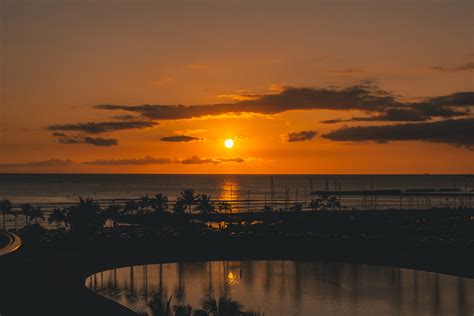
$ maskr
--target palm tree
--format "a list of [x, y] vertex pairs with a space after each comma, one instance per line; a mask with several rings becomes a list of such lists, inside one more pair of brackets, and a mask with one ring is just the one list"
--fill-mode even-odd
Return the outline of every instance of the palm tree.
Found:
[[199, 314], [196, 315], [207, 315], [203, 313], [206, 313], [210, 316], [240, 316], [241, 314], [242, 305], [238, 302], [228, 297], [223, 296], [219, 298], [219, 302], [212, 296], [209, 295], [202, 300], [202, 310], [195, 311]]
[[153, 202], [152, 206], [155, 210], [156, 213], [164, 213], [168, 208], [168, 200], [167, 196], [166, 196], [161, 193], [159, 193], [155, 195], [155, 197], [152, 202]]
[[135, 201], [133, 200], [131, 200], [126, 202], [123, 209], [124, 213], [128, 215], [135, 214], [136, 214], [139, 208], [139, 204]]
[[103, 226], [103, 219], [100, 215], [100, 211], [101, 209], [99, 203], [90, 198], [82, 199], [84, 198], [79, 197], [79, 202], [76, 204], [70, 207], [69, 214], [69, 222], [70, 222], [72, 231], [80, 235], [88, 235], [93, 233]]
[[175, 204], [173, 206], [173, 213], [176, 215], [183, 215], [185, 212], [185, 205], [183, 201], [179, 200], [177, 200]]
[[59, 229], [60, 224], [63, 222], [66, 224], [67, 221], [66, 214], [64, 211], [59, 208], [55, 208], [49, 216], [48, 219], [49, 226], [50, 225], [54, 222], [56, 224], [56, 228]]
[[172, 310], [171, 306], [172, 296], [170, 296], [168, 300], [167, 300], [161, 296], [161, 293], [157, 293], [149, 303], [148, 306], [150, 307], [153, 316], [172, 316]]
[[231, 211], [232, 209], [231, 205], [227, 202], [226, 201], [222, 201], [220, 202], [219, 203], [218, 208], [219, 212], [224, 212], [226, 213]]
[[146, 214], [148, 213], [149, 207], [151, 203], [151, 201], [148, 196], [147, 194], [146, 196], [144, 196], [140, 197], [138, 204], [139, 206], [139, 210], [141, 215]]
[[191, 305], [176, 305], [174, 306], [175, 312], [174, 316], [192, 316], [192, 309]]
[[22, 215], [25, 217], [25, 226], [27, 226], [29, 224], [30, 220], [29, 218], [32, 210], [32, 206], [29, 204], [23, 204], [20, 206]]
[[12, 211], [11, 213], [14, 217], [14, 228], [16, 232], [17, 229], [17, 220], [18, 216], [22, 213], [20, 212], [22, 211], [16, 210]]
[[2, 213], [3, 219], [3, 228], [6, 232], [6, 216], [7, 214], [11, 214], [12, 206], [11, 202], [7, 199], [4, 199], [0, 201], [0, 212]]
[[194, 193], [193, 189], [185, 189], [180, 193], [180, 197], [177, 199], [183, 201], [184, 205], [186, 205], [187, 208], [190, 213], [191, 213], [192, 209], [191, 210], [192, 205], [195, 205], [198, 199], [198, 196], [195, 196]]
[[35, 224], [38, 224], [38, 219], [44, 220], [44, 214], [41, 208], [39, 207], [33, 207], [31, 211], [29, 217], [30, 215], [30, 221], [33, 220], [35, 220]]
[[197, 205], [196, 209], [201, 213], [204, 214], [208, 214], [214, 212], [215, 208], [211, 200], [211, 197], [203, 194], [204, 195], [200, 195], [198, 200], [197, 201]]

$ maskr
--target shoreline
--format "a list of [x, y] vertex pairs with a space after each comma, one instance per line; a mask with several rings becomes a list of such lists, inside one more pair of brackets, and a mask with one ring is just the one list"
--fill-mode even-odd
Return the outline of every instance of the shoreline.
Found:
[[[124, 240], [104, 240], [90, 241], [82, 247], [64, 247], [47, 251], [42, 250], [23, 249], [1, 262], [2, 268], [1, 276], [3, 285], [0, 294], [0, 303], [2, 315], [28, 315], [33, 312], [38, 315], [137, 315], [126, 308], [89, 290], [85, 284], [86, 278], [95, 273], [113, 268], [135, 265], [192, 261], [241, 260], [281, 260], [342, 262], [418, 270], [474, 279], [474, 263], [473, 248], [466, 246], [457, 247], [436, 245], [432, 247], [414, 245], [410, 243], [391, 243], [376, 241], [363, 243], [347, 241], [319, 241], [297, 238], [293, 239], [237, 238], [219, 239], [215, 238], [183, 239], [152, 241]], [[18, 275], [8, 273], [14, 268]], [[53, 297], [55, 302], [51, 303]]]

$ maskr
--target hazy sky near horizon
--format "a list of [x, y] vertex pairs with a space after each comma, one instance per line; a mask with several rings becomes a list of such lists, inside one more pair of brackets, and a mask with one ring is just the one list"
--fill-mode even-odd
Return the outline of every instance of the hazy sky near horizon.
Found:
[[[0, 172], [106, 172], [175, 173], [474, 173], [474, 1], [420, 1], [364, 0], [360, 1], [244, 0], [235, 1], [47, 0], [0, 0], [1, 29], [0, 34]], [[228, 138], [234, 139], [235, 147], [226, 149], [222, 143]]]

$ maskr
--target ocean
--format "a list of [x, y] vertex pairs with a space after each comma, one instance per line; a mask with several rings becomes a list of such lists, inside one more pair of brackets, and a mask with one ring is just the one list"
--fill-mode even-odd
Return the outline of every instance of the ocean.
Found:
[[[79, 196], [92, 198], [107, 203], [114, 200], [135, 199], [145, 195], [153, 196], [157, 193], [164, 193], [171, 201], [175, 200], [181, 190], [191, 187], [196, 194], [208, 194], [215, 200], [226, 200], [239, 205], [238, 209], [244, 209], [256, 203], [266, 203], [282, 201], [308, 203], [311, 198], [310, 192], [318, 190], [358, 191], [393, 190], [419, 189], [465, 191], [474, 192], [474, 177], [470, 175], [238, 175], [234, 174], [218, 175], [149, 174], [145, 175], [135, 174], [0, 174], [0, 199], [6, 198], [16, 205], [27, 203], [47, 207], [70, 204], [77, 201]], [[378, 196], [376, 202], [379, 209], [401, 204], [398, 196]], [[362, 196], [343, 196], [341, 202], [351, 208], [363, 206]], [[431, 201], [431, 206], [442, 206], [446, 199], [438, 197]]]

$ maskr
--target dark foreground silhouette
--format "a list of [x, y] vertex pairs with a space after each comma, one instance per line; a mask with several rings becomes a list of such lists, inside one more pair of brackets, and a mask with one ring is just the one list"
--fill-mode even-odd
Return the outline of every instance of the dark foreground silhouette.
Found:
[[[265, 210], [248, 213], [219, 213], [206, 195], [196, 198], [184, 192], [180, 204], [173, 207], [173, 212], [168, 212], [163, 199], [152, 207], [147, 203], [121, 206], [110, 205], [104, 209], [92, 199], [83, 199], [66, 212], [58, 211], [49, 221], [57, 229], [47, 230], [34, 222], [42, 219], [39, 210], [28, 213], [26, 227], [16, 231], [23, 239], [23, 247], [14, 254], [0, 258], [0, 312], [5, 315], [134, 315], [131, 311], [88, 290], [84, 284], [87, 277], [96, 272], [116, 267], [156, 262], [269, 259], [340, 261], [395, 266], [474, 278], [474, 210], [469, 208], [390, 211], [342, 211], [336, 205], [303, 213], [298, 206], [286, 211]], [[218, 208], [224, 210], [226, 206], [222, 205]]]

